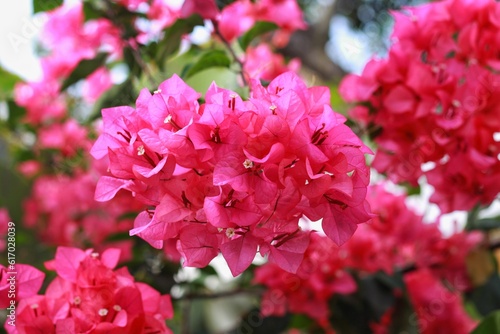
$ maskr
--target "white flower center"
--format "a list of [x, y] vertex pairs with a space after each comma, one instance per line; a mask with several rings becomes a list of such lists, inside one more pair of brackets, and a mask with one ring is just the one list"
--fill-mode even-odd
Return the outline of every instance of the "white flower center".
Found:
[[249, 169], [253, 167], [254, 165], [254, 164], [251, 160], [247, 159], [243, 162], [244, 167], [247, 169]]
[[226, 231], [226, 235], [230, 240], [235, 234], [235, 232], [233, 228], [227, 228]]
[[140, 156], [145, 154], [145, 150], [143, 145], [139, 146], [137, 149], [138, 153], [136, 153]]

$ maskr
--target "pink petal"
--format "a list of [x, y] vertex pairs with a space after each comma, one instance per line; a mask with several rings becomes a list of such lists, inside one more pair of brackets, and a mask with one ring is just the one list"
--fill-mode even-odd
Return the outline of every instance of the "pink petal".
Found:
[[80, 262], [84, 260], [87, 255], [83, 250], [75, 248], [67, 247], [58, 247], [56, 251], [55, 260], [55, 269], [57, 273], [60, 277], [65, 279], [71, 282], [76, 282], [77, 275], [77, 271], [80, 265]]
[[45, 279], [45, 274], [39, 270], [31, 266], [23, 264], [16, 264], [17, 278], [17, 283], [18, 289], [17, 296], [18, 300], [30, 297], [37, 294], [43, 283], [44, 277]]
[[134, 184], [134, 182], [130, 180], [124, 180], [106, 176], [102, 176], [97, 183], [95, 195], [94, 197], [96, 201], [102, 202], [107, 201], [113, 198], [117, 193], [121, 189], [125, 189], [130, 186]]
[[270, 248], [269, 261], [277, 264], [281, 268], [286, 271], [292, 273], [296, 273], [298, 268], [302, 262], [304, 255], [305, 251], [308, 247], [310, 238], [309, 233], [303, 232], [299, 232], [299, 234], [293, 238], [285, 242], [278, 247], [272, 246]]
[[243, 236], [234, 238], [231, 240], [222, 244], [220, 248], [222, 253], [228, 264], [232, 274], [235, 277], [242, 273], [246, 269], [250, 266], [256, 254], [258, 243], [258, 239], [254, 237], [249, 233], [247, 233]]
[[101, 255], [100, 258], [103, 265], [111, 269], [114, 269], [118, 263], [120, 258], [121, 253], [121, 249], [112, 248], [108, 248], [110, 249], [106, 249]]

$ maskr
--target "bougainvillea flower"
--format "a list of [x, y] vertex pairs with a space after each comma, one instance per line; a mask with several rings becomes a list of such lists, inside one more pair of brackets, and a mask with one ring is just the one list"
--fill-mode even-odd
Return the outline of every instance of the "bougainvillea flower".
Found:
[[255, 80], [249, 101], [243, 101], [236, 93], [211, 85], [201, 106], [196, 100], [201, 96], [175, 75], [161, 84], [153, 94], [142, 90], [135, 107], [117, 107], [103, 110], [103, 131], [90, 152], [96, 158], [109, 157], [109, 175], [102, 177], [97, 186], [96, 200], [107, 201], [123, 190], [129, 191], [140, 201], [153, 207], [139, 215], [131, 232], [159, 248], [167, 244], [174, 258], [179, 252], [184, 258], [184, 265], [204, 267], [221, 251], [233, 274], [237, 275], [250, 265], [257, 251], [284, 269], [293, 272], [297, 270], [309, 242], [309, 232], [300, 230], [298, 223], [300, 216], [323, 221], [323, 229], [338, 245], [349, 239], [359, 224], [370, 219], [369, 206], [365, 199], [369, 175], [364, 156], [371, 152], [344, 123], [347, 119], [330, 109], [328, 88], [309, 87], [291, 71], [279, 76], [265, 88]]

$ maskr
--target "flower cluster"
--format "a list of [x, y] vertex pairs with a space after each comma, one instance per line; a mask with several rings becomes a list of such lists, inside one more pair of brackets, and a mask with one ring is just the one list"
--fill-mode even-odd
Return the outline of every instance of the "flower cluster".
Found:
[[[426, 175], [428, 182], [436, 189], [430, 200], [438, 204], [442, 212], [450, 212], [456, 210], [469, 210], [479, 203], [487, 205], [496, 197], [500, 189], [500, 142], [493, 136], [499, 130], [500, 110], [497, 97], [500, 92], [499, 59], [500, 44], [496, 36], [500, 23], [500, 3], [488, 0], [473, 2], [462, 0], [448, 0], [406, 9], [406, 13], [395, 13], [394, 42], [386, 59], [374, 60], [368, 63], [361, 76], [350, 75], [341, 83], [340, 92], [347, 101], [361, 103], [350, 112], [353, 117], [368, 127], [379, 147], [372, 166], [397, 182], [405, 181], [415, 184], [421, 175]], [[431, 162], [426, 167], [424, 172], [422, 164]]]
[[[424, 224], [422, 218], [407, 207], [404, 195], [395, 195], [386, 191], [383, 185], [370, 188], [368, 200], [375, 215], [369, 223], [361, 225], [351, 239], [340, 247], [334, 244], [327, 238], [316, 233], [311, 236], [311, 242], [305, 253], [305, 257], [296, 274], [286, 272], [274, 264], [267, 264], [255, 269], [255, 282], [264, 285], [267, 289], [263, 297], [261, 309], [263, 314], [283, 315], [287, 311], [306, 315], [315, 320], [325, 329], [330, 329], [329, 319], [331, 315], [329, 305], [329, 301], [334, 294], [350, 294], [359, 288], [352, 274], [359, 278], [382, 271], [390, 275], [402, 273], [410, 293], [410, 299], [416, 308], [421, 330], [425, 333], [440, 333], [446, 331], [448, 322], [453, 320], [455, 324], [466, 324], [459, 333], [470, 328], [473, 322], [466, 314], [461, 305], [460, 293], [470, 288], [465, 266], [465, 258], [468, 253], [481, 239], [475, 234], [457, 233], [447, 238], [443, 237], [436, 224]], [[445, 306], [437, 312], [429, 311], [436, 298], [441, 298], [438, 302]], [[392, 312], [383, 317], [385, 322], [392, 322]], [[448, 290], [443, 284], [444, 280], [453, 291]], [[419, 283], [420, 276], [425, 283]], [[394, 296], [401, 292], [393, 291]], [[388, 326], [378, 325], [382, 328]]]
[[126, 214], [140, 212], [144, 207], [127, 194], [122, 194], [109, 203], [104, 204], [97, 202], [93, 199], [98, 178], [105, 173], [106, 166], [104, 161], [92, 163], [90, 170], [84, 171], [76, 167], [71, 175], [59, 175], [55, 176], [45, 175], [37, 178], [34, 183], [31, 195], [24, 203], [25, 214], [24, 219], [26, 226], [37, 230], [42, 240], [50, 244], [65, 246], [78, 246], [95, 245], [99, 251], [105, 242], [106, 246], [120, 247], [122, 251], [123, 260], [129, 257], [132, 240], [110, 243], [105, 240], [110, 236], [128, 231], [133, 225], [133, 219], [126, 218]]
[[[114, 26], [110, 20], [102, 18], [85, 20], [82, 2], [66, 4], [47, 13], [47, 19], [42, 32], [42, 46], [47, 49], [47, 55], [41, 59], [42, 77], [39, 81], [19, 84], [15, 87], [15, 99], [18, 104], [26, 108], [27, 114], [23, 121], [29, 125], [28, 130], [35, 129], [35, 141], [28, 147], [30, 160], [26, 160], [18, 166], [19, 171], [26, 176], [34, 179], [31, 196], [24, 203], [24, 223], [29, 227], [38, 230], [43, 240], [51, 244], [68, 246], [72, 245], [81, 246], [98, 245], [98, 250], [110, 235], [127, 231], [133, 226], [132, 219], [120, 219], [125, 213], [138, 212], [144, 208], [127, 196], [122, 196], [108, 205], [94, 202], [93, 197], [98, 178], [106, 171], [106, 163], [91, 162], [88, 152], [91, 147], [92, 126], [79, 124], [67, 111], [67, 102], [76, 103], [69, 95], [62, 90], [62, 86], [81, 61], [95, 58], [100, 53], [104, 52], [114, 59], [118, 59], [124, 46], [119, 29]], [[94, 102], [112, 85], [109, 71], [104, 67], [100, 67], [88, 75], [81, 87], [81, 96], [85, 102]], [[123, 248], [123, 259], [129, 258], [132, 241], [113, 243], [113, 246]]]
[[154, 40], [165, 27], [170, 27], [178, 18], [187, 18], [195, 13], [205, 19], [211, 20], [223, 39], [230, 42], [241, 36], [255, 25], [259, 21], [273, 22], [280, 28], [273, 40], [276, 45], [282, 47], [286, 45], [293, 31], [306, 28], [306, 23], [303, 18], [303, 14], [296, 0], [259, 0], [255, 1], [245, 0], [237, 0], [219, 10], [215, 0], [185, 0], [181, 6], [161, 0], [155, 0], [151, 2], [146, 0], [121, 0], [117, 2], [131, 11], [143, 12], [150, 21], [148, 25], [142, 24], [137, 20], [136, 27], [140, 33], [138, 41], [145, 44], [149, 41]]
[[275, 23], [280, 29], [280, 33], [274, 40], [275, 44], [279, 46], [285, 46], [288, 42], [290, 36], [293, 31], [306, 28], [306, 24], [303, 18], [303, 13], [295, 0], [260, 0], [255, 2], [248, 0], [239, 0], [225, 7], [220, 14], [217, 21], [218, 27], [222, 36], [228, 41], [232, 41], [242, 35], [247, 31], [258, 21], [266, 21]]
[[269, 82], [281, 74], [290, 71], [298, 73], [301, 65], [300, 60], [297, 58], [291, 59], [287, 65], [283, 56], [282, 55], [274, 53], [269, 44], [262, 43], [255, 47], [248, 47], [243, 62], [243, 72], [247, 79], [247, 80], [254, 79], [264, 80]]
[[205, 103], [199, 104], [200, 95], [175, 75], [161, 84], [152, 95], [147, 89], [142, 90], [135, 106], [103, 109], [103, 131], [90, 152], [97, 159], [108, 156], [110, 176], [100, 178], [96, 191], [96, 200], [103, 201], [112, 199], [121, 188], [132, 192], [136, 198], [151, 208], [139, 214], [130, 233], [141, 237], [157, 248], [165, 247], [168, 253], [181, 252], [187, 266], [205, 267], [221, 251], [234, 275], [241, 273], [253, 260], [257, 250], [284, 269], [293, 272], [297, 270], [309, 241], [309, 234], [297, 225], [302, 216], [316, 221], [322, 218], [323, 231], [339, 245], [349, 239], [359, 224], [370, 219], [369, 207], [365, 199], [369, 176], [364, 154], [371, 152], [344, 123], [345, 118], [331, 110], [329, 92], [327, 87], [308, 87], [294, 73], [288, 72], [279, 76], [265, 88], [255, 80], [249, 101], [244, 101], [235, 93], [212, 84], [205, 95]]
[[[56, 119], [63, 119], [66, 115], [66, 101], [60, 91], [63, 82], [77, 66], [81, 60], [95, 58], [99, 52], [107, 52], [119, 58], [123, 46], [118, 29], [107, 19], [101, 18], [84, 22], [84, 15], [82, 2], [71, 5], [64, 5], [50, 12], [42, 33], [43, 46], [49, 50], [49, 54], [41, 59], [42, 78], [38, 81], [16, 85], [15, 95], [16, 103], [26, 108], [27, 114], [25, 121], [31, 124], [38, 125], [50, 122]], [[108, 71], [104, 68], [99, 68], [89, 77], [84, 96], [87, 100], [92, 101], [101, 93], [110, 87], [111, 83]]]
[[[8, 333], [92, 333], [173, 333], [165, 326], [165, 320], [172, 317], [173, 311], [169, 295], [163, 295], [146, 284], [135, 281], [126, 268], [114, 270], [120, 256], [118, 249], [108, 249], [101, 254], [96, 253], [91, 250], [84, 251], [76, 248], [58, 247], [54, 261], [46, 263], [47, 268], [56, 271], [57, 277], [49, 284], [44, 295], [36, 295], [43, 280], [43, 274], [35, 269], [17, 265], [24, 273], [21, 287], [23, 292], [16, 309], [16, 326], [4, 325]], [[5, 285], [2, 280], [2, 290]]]
[[314, 232], [311, 236], [311, 241], [305, 253], [303, 261], [295, 274], [284, 271], [275, 264], [266, 264], [257, 268], [255, 272], [254, 282], [265, 285], [267, 289], [262, 297], [261, 310], [263, 315], [283, 315], [287, 312], [306, 315], [315, 320], [325, 329], [329, 329], [330, 325], [328, 320], [330, 315], [329, 301], [334, 294], [349, 294], [357, 290], [356, 282], [347, 269], [347, 253], [336, 245], [329, 239]]
[[420, 333], [425, 334], [437, 334], [445, 332], [450, 332], [460, 334], [466, 334], [471, 333], [476, 326], [476, 322], [470, 318], [463, 306], [463, 302], [459, 294], [455, 291], [451, 291], [445, 287], [439, 279], [426, 269], [422, 269], [414, 272], [409, 273], [404, 276], [404, 281], [408, 291], [410, 300], [416, 313]]

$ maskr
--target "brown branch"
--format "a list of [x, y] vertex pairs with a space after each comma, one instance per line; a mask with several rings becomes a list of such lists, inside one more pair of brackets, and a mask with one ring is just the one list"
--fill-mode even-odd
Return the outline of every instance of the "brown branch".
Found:
[[241, 60], [236, 54], [233, 48], [229, 42], [224, 38], [219, 29], [217, 21], [213, 20], [212, 19], [212, 23], [214, 27], [214, 31], [230, 53], [233, 58], [235, 62], [237, 62], [240, 68], [239, 72], [241, 76], [242, 80], [244, 86], [248, 86], [247, 80], [246, 79], [244, 75], [244, 64]]
[[302, 64], [323, 80], [338, 83], [346, 73], [340, 66], [333, 62], [326, 52], [325, 47], [330, 37], [330, 22], [337, 10], [337, 0], [324, 11], [324, 15], [315, 23], [305, 30], [296, 31], [291, 37], [289, 44], [280, 51], [287, 57], [297, 57], [301, 59]]
[[265, 290], [259, 287], [254, 287], [246, 289], [241, 288], [229, 291], [225, 291], [216, 293], [206, 294], [187, 294], [176, 298], [172, 297], [172, 300], [176, 301], [195, 300], [211, 299], [226, 298], [244, 294], [257, 295], [261, 295]]

